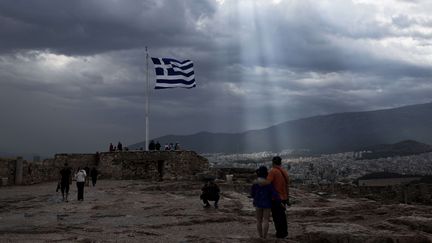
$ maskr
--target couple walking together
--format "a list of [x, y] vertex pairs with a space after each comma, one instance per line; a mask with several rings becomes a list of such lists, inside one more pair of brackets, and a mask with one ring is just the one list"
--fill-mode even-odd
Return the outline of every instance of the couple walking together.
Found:
[[[64, 201], [68, 202], [69, 186], [72, 182], [72, 171], [70, 167], [69, 167], [67, 163], [65, 163], [63, 168], [60, 172], [60, 178], [56, 192], [57, 191], [61, 188], [61, 190], [63, 201]], [[78, 168], [77, 172], [75, 175], [76, 182], [77, 188], [77, 200], [79, 201], [83, 201], [84, 199], [84, 188], [86, 181], [87, 173], [85, 169]], [[97, 178], [98, 173], [96, 169], [94, 167], [90, 173], [92, 180], [93, 186], [95, 186]]]
[[269, 222], [270, 212], [271, 212], [276, 231], [276, 238], [284, 238], [288, 236], [286, 213], [285, 214], [286, 207], [289, 203], [288, 199], [289, 191], [289, 179], [287, 171], [281, 167], [281, 158], [277, 156], [272, 159], [272, 169], [268, 172], [266, 167], [262, 166], [256, 171], [258, 177], [251, 189], [251, 195], [253, 199], [253, 203], [256, 209], [257, 225], [257, 230], [260, 237], [266, 239], [269, 226]]

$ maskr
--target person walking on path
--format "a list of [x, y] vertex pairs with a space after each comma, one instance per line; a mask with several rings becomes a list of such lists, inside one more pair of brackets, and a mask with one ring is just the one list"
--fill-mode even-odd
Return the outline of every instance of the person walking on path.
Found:
[[60, 170], [60, 187], [62, 195], [62, 200], [68, 202], [69, 186], [71, 183], [72, 176], [71, 178], [72, 173], [70, 168], [69, 168], [67, 163], [65, 163], [63, 168], [64, 169]]
[[90, 174], [92, 181], [93, 187], [95, 187], [97, 179], [98, 173], [97, 169], [94, 167], [93, 167], [90, 173]]
[[280, 199], [279, 195], [275, 189], [272, 184], [260, 185], [259, 182], [265, 181], [268, 175], [267, 167], [261, 166], [256, 172], [258, 178], [254, 183], [251, 189], [251, 196], [253, 199], [253, 204], [256, 209], [257, 229], [260, 239], [266, 239], [269, 227], [269, 219], [272, 206], [272, 199], [280, 203]]
[[84, 169], [82, 169], [78, 168], [78, 172], [75, 174], [75, 178], [77, 182], [76, 181], [78, 192], [78, 201], [83, 201], [84, 191], [85, 180], [87, 175]]
[[[86, 175], [90, 175], [90, 169], [87, 165], [85, 168], [84, 166], [84, 169], [86, 173]], [[91, 178], [86, 177], [85, 183], [85, 187], [86, 185], [88, 188], [89, 184], [89, 179]]]

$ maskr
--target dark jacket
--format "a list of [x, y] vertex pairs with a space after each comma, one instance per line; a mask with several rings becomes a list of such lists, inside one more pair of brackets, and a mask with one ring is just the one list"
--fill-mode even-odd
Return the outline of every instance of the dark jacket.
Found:
[[220, 189], [219, 188], [216, 184], [208, 184], [210, 185], [205, 185], [202, 189], [202, 193], [201, 198], [205, 197], [206, 199], [211, 200], [215, 200], [219, 198]]
[[64, 185], [71, 184], [71, 182], [72, 176], [71, 178], [72, 173], [70, 168], [62, 168], [64, 169], [60, 170], [61, 179], [61, 183]]
[[90, 173], [91, 178], [93, 179], [97, 179], [98, 173], [98, 171], [94, 168], [93, 168]]
[[280, 201], [280, 199], [279, 195], [275, 189], [274, 188], [272, 184], [264, 185], [260, 185], [256, 183], [252, 185], [251, 191], [251, 195], [253, 199], [253, 205], [258, 208], [271, 208], [272, 206], [272, 198], [278, 201]]

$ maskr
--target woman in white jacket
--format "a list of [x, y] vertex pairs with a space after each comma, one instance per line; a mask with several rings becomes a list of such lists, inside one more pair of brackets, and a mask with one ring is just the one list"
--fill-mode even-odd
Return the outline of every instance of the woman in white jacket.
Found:
[[78, 172], [75, 174], [75, 178], [77, 182], [76, 181], [78, 192], [78, 201], [83, 201], [84, 190], [85, 180], [85, 179], [87, 175], [84, 169], [78, 168]]

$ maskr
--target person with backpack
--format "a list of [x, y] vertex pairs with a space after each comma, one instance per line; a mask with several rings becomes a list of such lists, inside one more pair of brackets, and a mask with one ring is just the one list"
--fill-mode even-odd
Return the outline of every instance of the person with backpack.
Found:
[[280, 199], [279, 195], [275, 189], [272, 184], [260, 185], [259, 182], [265, 181], [268, 175], [267, 167], [262, 166], [256, 169], [257, 179], [252, 186], [251, 191], [251, 196], [253, 199], [253, 204], [256, 209], [257, 229], [260, 239], [266, 239], [269, 227], [269, 219], [272, 206], [272, 199], [280, 203]]

